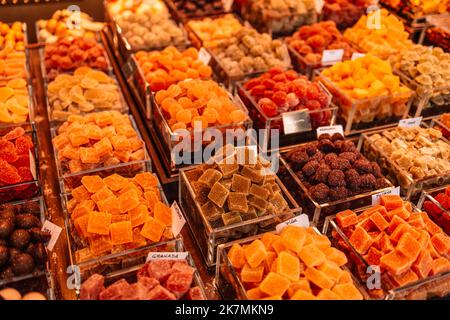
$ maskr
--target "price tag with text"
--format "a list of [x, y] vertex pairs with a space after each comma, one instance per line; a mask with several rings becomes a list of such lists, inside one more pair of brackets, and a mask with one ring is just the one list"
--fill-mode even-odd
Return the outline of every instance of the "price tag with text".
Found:
[[172, 204], [171, 208], [172, 216], [172, 232], [175, 238], [176, 238], [181, 231], [186, 221], [181, 210], [178, 205], [176, 201]]
[[420, 126], [422, 119], [422, 117], [418, 117], [414, 118], [404, 119], [400, 120], [398, 125], [399, 127], [408, 128], [416, 127]]
[[179, 260], [183, 261], [187, 259], [188, 256], [188, 252], [150, 252], [146, 258], [146, 262], [158, 260]]
[[209, 52], [203, 47], [199, 50], [198, 57], [201, 62], [202, 62], [206, 65], [208, 65], [211, 59], [211, 56]]
[[337, 49], [333, 50], [324, 50], [322, 54], [322, 65], [326, 66], [327, 65], [332, 65], [338, 62], [341, 62], [344, 54], [344, 50], [342, 49]]
[[282, 114], [284, 133], [285, 135], [303, 132], [312, 130], [311, 121], [309, 113], [309, 110], [305, 109], [301, 109], [303, 110], [298, 110], [290, 112], [286, 112]]
[[62, 230], [62, 228], [51, 222], [47, 220], [46, 220], [43, 225], [42, 229], [40, 230], [48, 232], [52, 235], [47, 245], [47, 250], [52, 251], [59, 237]]
[[355, 60], [359, 58], [364, 57], [365, 55], [364, 53], [354, 52], [352, 55], [351, 60]]
[[297, 226], [300, 227], [304, 227], [306, 228], [310, 226], [308, 217], [306, 214], [302, 214], [298, 216], [284, 222], [277, 225], [276, 226], [276, 233], [280, 233], [286, 226], [291, 225]]
[[333, 126], [326, 126], [317, 128], [317, 137], [320, 137], [320, 135], [325, 134], [333, 135], [334, 133], [338, 133], [344, 136], [343, 129], [342, 125], [335, 125]]
[[372, 195], [372, 205], [378, 205], [380, 202], [381, 196], [388, 195], [400, 195], [400, 187], [398, 186], [399, 187], [394, 187], [390, 189], [374, 195]]

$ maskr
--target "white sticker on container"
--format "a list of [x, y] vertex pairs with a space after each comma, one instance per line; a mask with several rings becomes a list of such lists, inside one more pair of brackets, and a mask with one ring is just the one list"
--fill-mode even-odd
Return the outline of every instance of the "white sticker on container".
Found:
[[317, 137], [320, 137], [320, 135], [325, 134], [333, 135], [334, 133], [338, 133], [344, 136], [343, 129], [342, 125], [335, 125], [333, 126], [326, 126], [317, 128]]
[[227, 12], [231, 11], [232, 5], [233, 7], [234, 0], [222, 0], [222, 2], [225, 12]]
[[372, 205], [378, 205], [380, 202], [381, 196], [388, 195], [400, 195], [400, 188], [399, 186], [397, 187], [393, 187], [388, 190], [382, 192], [374, 195], [372, 195]]
[[172, 232], [175, 238], [176, 237], [177, 237], [181, 231], [186, 221], [181, 210], [178, 205], [176, 201], [175, 200], [171, 207], [172, 217]]
[[352, 55], [351, 60], [356, 60], [356, 59], [364, 57], [367, 54], [356, 52], [355, 51]]
[[343, 58], [344, 53], [344, 49], [337, 49], [333, 50], [324, 50], [322, 54], [322, 65], [326, 66], [328, 65], [332, 65], [338, 62], [341, 62]]
[[284, 133], [285, 135], [303, 132], [312, 130], [310, 115], [308, 109], [301, 109], [303, 110], [298, 110], [290, 112], [286, 112], [282, 114], [283, 125]]
[[48, 232], [52, 235], [46, 247], [50, 251], [52, 251], [56, 243], [59, 238], [62, 228], [51, 222], [47, 220], [46, 220], [43, 225], [42, 229], [40, 230]]
[[36, 168], [35, 159], [33, 153], [29, 150], [29, 158], [30, 166], [30, 170], [35, 181], [37, 178]]
[[146, 262], [158, 260], [186, 260], [188, 256], [188, 252], [150, 252], [146, 258]]
[[276, 226], [276, 233], [280, 233], [286, 226], [291, 225], [299, 227], [304, 227], [306, 228], [310, 226], [309, 219], [307, 215], [306, 214], [302, 214], [298, 216], [284, 222], [277, 225]]
[[422, 119], [422, 117], [415, 117], [417, 118], [412, 118], [404, 119], [400, 120], [398, 125], [399, 127], [408, 128], [416, 127], [420, 126]]
[[321, 13], [324, 5], [324, 0], [315, 0], [315, 8], [317, 13]]
[[206, 65], [208, 65], [211, 59], [211, 56], [209, 52], [203, 47], [199, 50], [198, 55], [198, 59]]

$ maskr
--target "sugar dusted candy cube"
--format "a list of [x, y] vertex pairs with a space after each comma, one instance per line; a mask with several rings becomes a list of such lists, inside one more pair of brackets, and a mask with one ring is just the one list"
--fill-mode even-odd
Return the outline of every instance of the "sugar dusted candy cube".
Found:
[[106, 185], [109, 189], [113, 191], [117, 191], [124, 187], [125, 185], [128, 181], [128, 179], [123, 177], [118, 174], [113, 174], [103, 179], [103, 180]]
[[211, 201], [207, 201], [201, 208], [203, 215], [204, 215], [208, 218], [216, 215], [220, 215], [224, 213], [224, 209], [223, 208], [218, 206]]
[[224, 204], [227, 199], [229, 192], [221, 183], [217, 182], [216, 182], [211, 189], [208, 195], [208, 198], [218, 206], [222, 208]]
[[94, 193], [105, 187], [105, 184], [103, 180], [100, 176], [95, 175], [93, 176], [83, 176], [81, 180], [81, 182], [86, 189], [91, 193]]
[[233, 174], [232, 179], [231, 189], [232, 191], [241, 193], [248, 194], [251, 184], [251, 180], [248, 178], [238, 174]]
[[252, 184], [250, 188], [249, 193], [251, 195], [256, 196], [265, 200], [267, 200], [269, 196], [270, 194], [271, 196], [271, 192], [264, 187], [259, 186], [255, 184]]
[[252, 182], [257, 183], [263, 182], [264, 176], [263, 170], [254, 168], [252, 168], [248, 165], [246, 165], [242, 168], [241, 173], [242, 175], [252, 180]]
[[214, 169], [207, 169], [198, 180], [199, 182], [203, 183], [211, 188], [212, 188], [214, 184], [222, 178], [222, 174], [218, 171]]
[[277, 191], [273, 196], [269, 198], [269, 202], [273, 205], [277, 214], [282, 213], [287, 207], [288, 209], [288, 204], [287, 202], [281, 193], [281, 191]]
[[261, 198], [258, 196], [253, 195], [249, 195], [248, 198], [248, 203], [254, 207], [259, 211], [264, 212], [266, 209], [268, 205], [268, 202], [262, 198]]
[[244, 213], [246, 213], [248, 210], [247, 196], [245, 194], [241, 193], [234, 192], [230, 192], [228, 196], [228, 202], [227, 200], [229, 210]]
[[123, 193], [118, 197], [119, 205], [119, 209], [121, 213], [124, 213], [128, 211], [133, 209], [138, 206], [140, 202], [139, 199], [137, 191], [133, 189], [132, 189]]
[[111, 222], [112, 215], [108, 213], [100, 212], [92, 212], [89, 214], [89, 218], [87, 226], [87, 232], [92, 233], [100, 235], [109, 235], [109, 230]]
[[141, 230], [141, 235], [150, 240], [154, 242], [158, 242], [160, 241], [164, 231], [165, 227], [162, 223], [155, 219], [151, 217], [149, 217], [145, 223]]
[[118, 222], [110, 224], [110, 228], [111, 240], [113, 245], [118, 245], [132, 242], [133, 238], [132, 225], [130, 221], [121, 221], [123, 222]]
[[160, 201], [156, 203], [153, 214], [155, 219], [159, 220], [162, 223], [167, 226], [170, 226], [172, 223], [172, 213], [171, 208], [170, 208]]
[[222, 214], [222, 217], [223, 223], [225, 226], [235, 224], [241, 222], [242, 222], [242, 220], [241, 215], [237, 212], [230, 212]]
[[234, 175], [239, 169], [239, 164], [237, 163], [231, 163], [229, 164], [225, 162], [224, 163], [220, 163], [219, 162], [218, 167], [221, 172], [223, 176], [223, 178], [228, 178]]

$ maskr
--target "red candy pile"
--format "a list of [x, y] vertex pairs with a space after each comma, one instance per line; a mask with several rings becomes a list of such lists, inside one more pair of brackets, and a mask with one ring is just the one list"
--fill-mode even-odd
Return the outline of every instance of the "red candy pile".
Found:
[[[310, 81], [305, 77], [292, 70], [284, 71], [279, 68], [273, 68], [266, 73], [245, 83], [244, 87], [259, 105], [265, 114], [269, 117], [275, 117], [285, 112], [300, 110], [305, 108], [311, 111], [323, 109], [328, 107], [329, 101], [328, 95], [321, 88], [318, 84]], [[331, 112], [319, 112], [311, 114], [311, 119], [314, 125], [321, 125], [328, 124], [331, 116]]]
[[53, 79], [61, 72], [65, 72], [72, 71], [82, 66], [86, 66], [106, 71], [108, 67], [106, 57], [106, 53], [102, 45], [100, 44], [93, 38], [85, 37], [87, 38], [76, 38], [72, 39], [66, 38], [62, 38], [53, 44], [47, 44], [45, 48], [45, 66], [49, 79]]
[[[445, 192], [442, 192], [433, 197], [441, 206], [441, 207], [428, 200], [423, 203], [423, 208], [433, 219], [440, 227], [442, 227], [447, 234], [450, 234], [450, 186], [445, 189]], [[446, 211], [442, 210], [445, 209]]]

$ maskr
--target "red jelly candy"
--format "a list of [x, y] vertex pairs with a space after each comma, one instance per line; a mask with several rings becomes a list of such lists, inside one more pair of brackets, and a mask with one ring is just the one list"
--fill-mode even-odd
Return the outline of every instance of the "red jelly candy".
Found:
[[245, 89], [248, 90], [249, 90], [255, 87], [256, 86], [261, 84], [261, 82], [259, 78], [254, 78], [256, 79], [252, 79], [247, 82], [244, 86]]
[[253, 96], [261, 96], [263, 95], [266, 88], [264, 85], [257, 85], [250, 90], [250, 94]]
[[6, 134], [3, 138], [6, 140], [13, 140], [18, 138], [24, 135], [25, 134], [25, 130], [21, 127], [17, 127]]
[[282, 73], [275, 75], [273, 78], [274, 81], [279, 82], [285, 82], [287, 81], [287, 77]]
[[307, 97], [308, 99], [313, 100], [317, 99], [320, 93], [320, 91], [317, 85], [315, 84], [313, 84], [308, 87], [306, 91]]
[[18, 174], [20, 175], [22, 183], [23, 182], [28, 181], [32, 181], [34, 179], [29, 167], [22, 167], [18, 168]]
[[267, 89], [273, 89], [276, 83], [271, 79], [265, 79], [262, 83], [266, 88]]
[[298, 78], [299, 76], [297, 72], [293, 70], [289, 70], [285, 72], [285, 74], [288, 80], [293, 80]]
[[264, 98], [259, 101], [259, 102], [262, 109], [265, 114], [269, 117], [273, 117], [278, 115], [278, 109], [274, 102], [269, 99], [265, 98]]
[[278, 91], [274, 93], [272, 97], [272, 101], [279, 106], [283, 106], [286, 102], [287, 100], [287, 96], [286, 92], [280, 91]]
[[5, 161], [4, 160], [0, 160], [0, 168], [2, 168], [0, 171], [0, 181], [7, 184], [15, 184], [20, 182], [21, 181], [21, 177], [20, 176], [17, 172], [16, 168], [12, 166]]
[[320, 105], [319, 101], [315, 100], [310, 100], [306, 102], [305, 106], [310, 110], [316, 110], [321, 109], [321, 105]]
[[274, 67], [270, 69], [268, 73], [273, 76], [276, 75], [283, 73], [283, 69], [279, 67]]
[[281, 91], [288, 92], [288, 86], [287, 84], [282, 82], [277, 82], [279, 83], [276, 83], [274, 87], [273, 86], [273, 90], [276, 92], [277, 91]]
[[15, 142], [16, 147], [17, 151], [19, 154], [23, 154], [28, 153], [29, 150], [33, 147], [33, 143], [30, 136], [22, 136], [18, 138], [17, 138]]
[[28, 153], [24, 153], [26, 154], [21, 154], [18, 156], [18, 160], [10, 164], [17, 168], [22, 167], [28, 167], [30, 164], [30, 158]]
[[14, 162], [18, 160], [18, 157], [15, 146], [12, 142], [2, 139], [0, 141], [0, 159], [6, 161], [10, 163]]
[[272, 90], [266, 90], [263, 95], [265, 98], [272, 99], [272, 97], [274, 93], [274, 91]]

